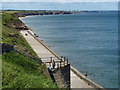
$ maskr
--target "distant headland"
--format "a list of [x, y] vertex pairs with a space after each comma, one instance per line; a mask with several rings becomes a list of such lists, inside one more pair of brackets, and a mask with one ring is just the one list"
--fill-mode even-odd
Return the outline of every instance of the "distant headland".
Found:
[[112, 11], [101, 11], [91, 10], [93, 11], [85, 10], [82, 11], [78, 10], [72, 10], [66, 11], [62, 10], [64, 11], [60, 10], [16, 10], [8, 9], [6, 10], [1, 10], [0, 13], [10, 12], [14, 12], [15, 15], [19, 17], [22, 17], [34, 15], [42, 15], [40, 16], [45, 15], [58, 15], [71, 14], [75, 14], [84, 13], [88, 13], [97, 12], [95, 13], [100, 12], [119, 12], [114, 10]]

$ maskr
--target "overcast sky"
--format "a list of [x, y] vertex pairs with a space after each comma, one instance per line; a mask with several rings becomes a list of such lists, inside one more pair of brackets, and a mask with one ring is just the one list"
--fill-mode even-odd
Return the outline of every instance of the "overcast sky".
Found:
[[2, 0], [2, 9], [8, 9], [23, 10], [118, 10], [118, 0]]
[[120, 0], [0, 0], [3, 2], [118, 2]]

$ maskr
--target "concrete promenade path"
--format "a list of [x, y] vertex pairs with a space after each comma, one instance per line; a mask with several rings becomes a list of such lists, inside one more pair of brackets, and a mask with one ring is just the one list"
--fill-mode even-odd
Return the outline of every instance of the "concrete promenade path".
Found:
[[[31, 30], [26, 30], [22, 31], [22, 29], [20, 32], [30, 45], [40, 58], [41, 58], [42, 62], [49, 62], [50, 61], [50, 57], [53, 57], [55, 61], [56, 60], [60, 60], [52, 53], [41, 43], [36, 39], [34, 38], [34, 34]], [[71, 88], [94, 88], [91, 86], [87, 84], [89, 83], [87, 83], [83, 80], [78, 77], [73, 71], [70, 71], [71, 77], [70, 75], [71, 81]], [[29, 31], [29, 33], [27, 32]], [[41, 42], [43, 42], [42, 40]]]

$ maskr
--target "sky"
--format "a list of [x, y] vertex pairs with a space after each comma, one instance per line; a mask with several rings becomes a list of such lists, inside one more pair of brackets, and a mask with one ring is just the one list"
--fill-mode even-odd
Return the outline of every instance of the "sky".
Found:
[[23, 10], [118, 10], [118, 0], [2, 0], [2, 9], [8, 9]]
[[0, 0], [3, 2], [118, 2], [120, 0]]

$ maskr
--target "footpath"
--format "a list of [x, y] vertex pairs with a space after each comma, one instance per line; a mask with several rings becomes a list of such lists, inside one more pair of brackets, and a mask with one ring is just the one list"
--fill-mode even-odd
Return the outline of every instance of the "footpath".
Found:
[[[41, 58], [42, 62], [50, 62], [51, 58], [50, 60], [50, 57], [54, 58], [54, 61], [59, 61], [59, 57], [58, 59], [59, 56], [55, 53], [47, 46], [46, 46], [42, 40], [40, 40], [32, 30], [21, 30], [20, 32], [30, 45], [40, 58]], [[71, 85], [70, 83], [71, 88], [91, 88], [93, 89], [98, 88], [102, 88], [102, 87], [94, 83], [85, 77], [83, 76], [85, 75], [80, 75], [79, 72], [72, 67], [71, 68], [70, 73], [70, 77], [71, 83], [70, 81]]]

